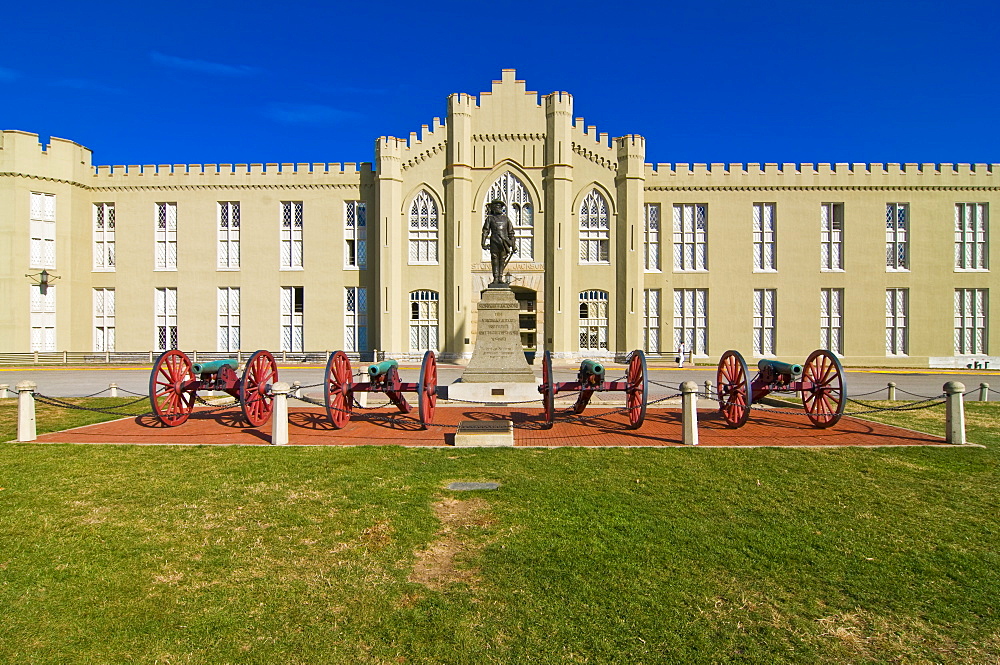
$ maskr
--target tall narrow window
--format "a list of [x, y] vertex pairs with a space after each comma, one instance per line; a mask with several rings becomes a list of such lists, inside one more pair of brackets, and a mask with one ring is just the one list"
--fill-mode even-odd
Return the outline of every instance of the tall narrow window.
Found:
[[826, 349], [838, 355], [843, 355], [843, 320], [842, 313], [844, 293], [844, 289], [826, 288], [820, 291], [820, 308], [821, 314], [820, 329], [821, 333], [820, 348]]
[[155, 347], [158, 352], [178, 348], [177, 307], [177, 288], [155, 288], [155, 320], [154, 324], [156, 332]]
[[439, 218], [437, 204], [427, 191], [421, 190], [414, 198], [411, 205], [409, 215], [409, 264], [438, 264], [438, 240]]
[[56, 227], [56, 197], [52, 194], [32, 192], [30, 196], [30, 231], [31, 237], [29, 259], [30, 268], [56, 268], [56, 253], [55, 249]]
[[673, 350], [679, 349], [682, 343], [686, 344], [688, 351], [693, 355], [704, 356], [708, 353], [707, 336], [707, 289], [678, 289], [674, 291]]
[[707, 204], [678, 204], [673, 207], [673, 237], [674, 271], [707, 271]]
[[956, 355], [983, 354], [987, 353], [988, 328], [988, 289], [956, 289], [954, 298], [955, 320], [955, 337], [954, 342]]
[[56, 287], [48, 286], [43, 290], [42, 286], [33, 285], [30, 292], [30, 350], [43, 352], [56, 351]]
[[299, 201], [282, 201], [281, 206], [281, 222], [280, 233], [281, 255], [281, 269], [301, 269], [303, 265], [303, 203]]
[[177, 203], [168, 203], [156, 203], [155, 254], [155, 270], [177, 270]]
[[821, 207], [821, 269], [831, 271], [842, 271], [844, 265], [843, 252], [844, 203], [823, 203]]
[[909, 269], [909, 241], [908, 228], [909, 224], [908, 203], [886, 203], [886, 271], [905, 271]]
[[645, 289], [643, 300], [643, 332], [644, 350], [649, 353], [659, 353], [660, 349], [660, 299], [661, 291], [658, 289]]
[[[503, 201], [506, 205], [506, 213], [513, 225], [515, 240], [515, 253], [512, 260], [521, 261], [533, 261], [533, 250], [534, 212], [530, 194], [520, 179], [510, 172], [506, 172], [495, 181], [484, 198], [482, 208], [485, 216], [488, 203], [498, 200]], [[489, 261], [489, 250], [483, 250], [483, 261]]]
[[218, 202], [218, 268], [222, 270], [234, 270], [240, 268], [240, 202]]
[[957, 203], [955, 207], [955, 270], [986, 270], [988, 266], [988, 203]]
[[660, 204], [646, 204], [644, 212], [644, 270], [648, 272], [660, 272]]
[[902, 288], [891, 288], [886, 290], [886, 356], [903, 356], [908, 355], [908, 330], [907, 326], [908, 312], [908, 289]]
[[422, 290], [410, 292], [410, 352], [421, 352], [438, 349], [438, 311], [439, 295], [436, 291]]
[[116, 263], [115, 258], [115, 208], [114, 203], [96, 203], [93, 207], [93, 271], [114, 271]]
[[355, 352], [368, 350], [367, 331], [367, 295], [365, 287], [346, 287], [345, 314], [345, 351]]
[[607, 200], [595, 188], [585, 198], [580, 208], [579, 221], [580, 247], [580, 263], [609, 263], [610, 235], [610, 229], [609, 210]]
[[579, 327], [580, 351], [607, 352], [609, 333], [608, 311], [609, 297], [608, 292], [600, 290], [588, 290], [580, 293], [579, 299], [580, 321]]
[[93, 312], [94, 338], [93, 349], [97, 352], [115, 351], [115, 290], [108, 288], [93, 288]]
[[366, 203], [362, 201], [345, 201], [345, 266], [349, 268], [366, 269], [367, 254], [366, 237], [367, 233], [366, 214]]
[[217, 293], [217, 308], [218, 352], [232, 352], [239, 351], [241, 347], [240, 330], [240, 289], [235, 287], [219, 287]]
[[304, 287], [282, 287], [281, 292], [281, 350], [302, 352], [304, 348]]
[[776, 271], [775, 208], [775, 203], [753, 203], [753, 233], [754, 255], [754, 271]]
[[753, 294], [753, 354], [758, 357], [775, 355], [776, 319], [776, 291], [772, 289], [756, 289]]

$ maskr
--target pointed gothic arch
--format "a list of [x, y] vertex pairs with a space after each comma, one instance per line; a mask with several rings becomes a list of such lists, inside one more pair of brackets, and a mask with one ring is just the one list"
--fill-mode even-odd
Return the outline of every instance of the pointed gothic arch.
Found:
[[[509, 170], [505, 170], [486, 191], [482, 201], [483, 214], [486, 215], [487, 204], [495, 200], [503, 201], [506, 205], [508, 218], [510, 218], [514, 228], [516, 250], [513, 260], [520, 261], [534, 261], [534, 232], [536, 207], [530, 192], [521, 179]], [[484, 257], [488, 260], [488, 254], [484, 249]]]

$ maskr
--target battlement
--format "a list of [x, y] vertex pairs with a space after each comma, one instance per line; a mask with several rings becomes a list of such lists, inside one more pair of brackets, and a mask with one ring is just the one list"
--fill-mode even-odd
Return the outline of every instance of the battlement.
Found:
[[92, 157], [91, 151], [84, 146], [71, 140], [51, 136], [47, 145], [41, 142], [38, 134], [17, 130], [5, 130], [0, 133], [0, 170], [27, 173], [34, 175], [70, 180], [75, 179], [82, 169], [90, 169]]
[[730, 179], [737, 177], [762, 176], [779, 176], [790, 184], [807, 184], [804, 179], [822, 176], [835, 176], [859, 183], [882, 177], [927, 178], [943, 179], [961, 176], [972, 178], [992, 178], [997, 175], [997, 181], [987, 183], [993, 185], [1000, 183], [1000, 164], [938, 163], [832, 163], [763, 163], [694, 163], [680, 163], [652, 164], [646, 163], [647, 175], [649, 184], [692, 176], [704, 176], [709, 178]]
[[128, 176], [143, 178], [186, 176], [265, 175], [278, 177], [284, 175], [300, 174], [323, 175], [353, 175], [372, 172], [371, 162], [350, 163], [314, 163], [218, 164], [103, 165], [94, 167], [93, 176], [98, 177], [119, 177]]

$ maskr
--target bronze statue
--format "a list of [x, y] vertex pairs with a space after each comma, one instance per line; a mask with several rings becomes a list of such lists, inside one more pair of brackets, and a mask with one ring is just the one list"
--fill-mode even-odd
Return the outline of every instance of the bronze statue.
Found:
[[508, 286], [503, 279], [504, 271], [516, 250], [513, 224], [505, 213], [505, 202], [496, 200], [487, 205], [487, 213], [482, 232], [482, 248], [490, 251], [491, 266], [493, 275], [493, 282], [489, 286]]

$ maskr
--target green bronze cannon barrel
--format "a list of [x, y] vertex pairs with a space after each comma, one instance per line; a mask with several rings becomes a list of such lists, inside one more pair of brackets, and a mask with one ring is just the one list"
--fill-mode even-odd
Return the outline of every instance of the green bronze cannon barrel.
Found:
[[398, 369], [398, 364], [396, 360], [392, 359], [388, 359], [381, 362], [369, 365], [368, 370], [369, 377], [373, 380], [386, 374], [392, 369]]
[[800, 378], [803, 372], [803, 365], [789, 363], [767, 359], [761, 359], [758, 364], [758, 369], [762, 372], [770, 372], [781, 375], [788, 375], [795, 379]]
[[196, 374], [215, 374], [219, 372], [224, 365], [228, 365], [234, 370], [236, 370], [239, 364], [237, 359], [226, 359], [202, 363], [196, 363], [192, 365], [192, 371]]
[[589, 359], [586, 359], [581, 362], [579, 373], [579, 378], [582, 383], [591, 377], [595, 377], [597, 382], [603, 382], [605, 379], [605, 367], [597, 361]]

